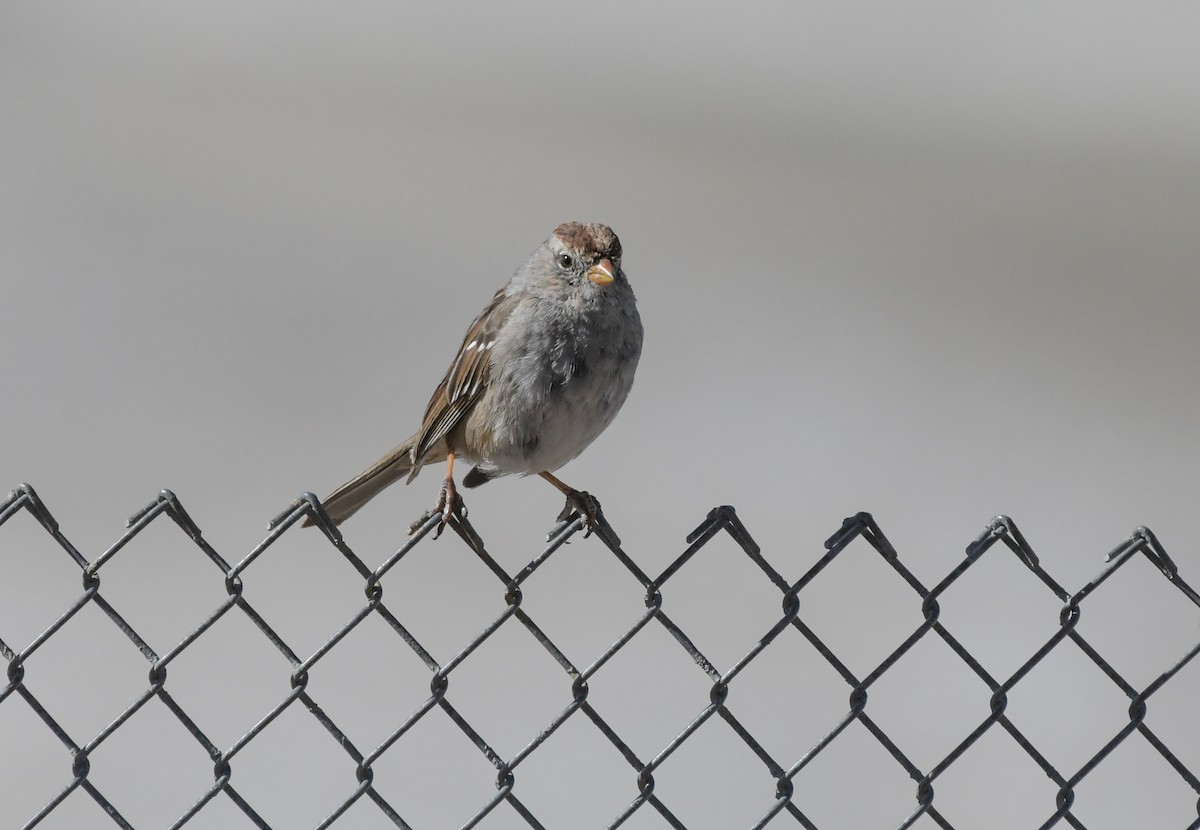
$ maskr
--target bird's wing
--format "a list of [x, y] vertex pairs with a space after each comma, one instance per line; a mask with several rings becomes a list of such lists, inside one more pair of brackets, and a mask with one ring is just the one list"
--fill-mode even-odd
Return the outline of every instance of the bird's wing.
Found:
[[413, 469], [410, 478], [415, 475], [425, 454], [454, 428], [467, 414], [486, 389], [490, 378], [491, 354], [501, 330], [518, 302], [515, 298], [506, 295], [506, 289], [502, 288], [469, 327], [458, 353], [430, 400], [412, 451]]

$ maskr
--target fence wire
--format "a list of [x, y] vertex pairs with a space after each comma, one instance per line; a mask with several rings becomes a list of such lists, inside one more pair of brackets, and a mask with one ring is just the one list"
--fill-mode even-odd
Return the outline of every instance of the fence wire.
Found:
[[[625, 552], [615, 532], [603, 519], [594, 536], [630, 576], [630, 589], [643, 597], [645, 609], [608, 648], [585, 664], [575, 664], [523, 608], [523, 585], [582, 528], [578, 519], [559, 523], [542, 550], [516, 574], [508, 574], [465, 518], [450, 525], [503, 591], [504, 609], [447, 661], [439, 664], [384, 601], [383, 578], [435, 529], [439, 517], [429, 516], [404, 545], [375, 569], [369, 568], [328, 521], [317, 499], [308, 492], [271, 522], [268, 536], [242, 559], [231, 565], [209, 544], [175, 495], [167, 491], [129, 520], [127, 532], [91, 562], [65, 536], [32, 487], [23, 484], [0, 505], [0, 525], [25, 510], [81, 571], [83, 590], [44, 631], [25, 644], [11, 643], [0, 630], [0, 652], [7, 661], [7, 684], [0, 691], [0, 708], [27, 705], [67, 751], [61, 790], [32, 817], [9, 817], [26, 829], [37, 826], [77, 790], [85, 792], [116, 827], [132, 827], [92, 775], [91, 757], [144, 706], [159, 705], [179, 722], [214, 765], [213, 778], [169, 827], [185, 827], [215, 799], [224, 798], [257, 828], [271, 827], [234, 779], [231, 762], [289, 708], [310, 714], [331, 738], [324, 750], [345, 756], [346, 782], [343, 801], [314, 825], [319, 829], [339, 825], [353, 804], [368, 803], [396, 827], [407, 828], [404, 805], [390, 802], [375, 784], [377, 763], [396, 748], [402, 737], [435, 711], [445, 715], [496, 770], [496, 792], [479, 797], [477, 812], [461, 827], [473, 829], [498, 810], [532, 828], [546, 827], [522, 797], [516, 773], [569, 720], [588, 722], [625, 760], [637, 794], [613, 816], [597, 818], [594, 825], [617, 829], [641, 811], [651, 811], [673, 829], [687, 826], [656, 789], [655, 777], [706, 722], [719, 717], [761, 763], [761, 774], [774, 792], [751, 827], [782, 826], [819, 827], [797, 795], [797, 783], [852, 724], [860, 724], [916, 784], [912, 810], [894, 819], [900, 829], [924, 819], [947, 830], [956, 826], [940, 811], [934, 786], [985, 734], [1006, 734], [1058, 789], [1041, 826], [1086, 827], [1074, 810], [1077, 787], [1126, 741], [1141, 740], [1164, 760], [1181, 786], [1200, 796], [1200, 780], [1171, 747], [1172, 737], [1152, 730], [1146, 721], [1149, 703], [1200, 651], [1199, 641], [1141, 689], [1125, 678], [1078, 629], [1082, 604], [1134, 557], [1144, 556], [1183, 599], [1200, 609], [1200, 599], [1150, 530], [1140, 527], [1107, 554], [1102, 572], [1073, 594], [1048, 573], [1013, 521], [1000, 515], [966, 548], [966, 556], [932, 589], [915, 578], [869, 513], [849, 517], [825, 544], [826, 553], [800, 578], [790, 584], [763, 554], [731, 506], [717, 507], [687, 538], [687, 548], [658, 575], [651, 577]], [[227, 614], [243, 614], [291, 666], [290, 691], [229, 746], [217, 746], [167, 686], [168, 667]], [[101, 573], [129, 542], [164, 516], [175, 524], [223, 578], [226, 598], [165, 653], [158, 654], [101, 593]], [[366, 598], [361, 607], [309, 655], [298, 654], [243, 595], [245, 570], [295, 525], [310, 515], [361, 581]], [[69, 734], [60, 717], [26, 685], [35, 654], [87, 605], [95, 606], [149, 663], [149, 683], [114, 720], [94, 735]], [[482, 729], [456, 708], [449, 693], [451, 675], [511, 620], [547, 652], [568, 676], [572, 700], [514, 753], [504, 758], [489, 742]], [[941, 621], [939, 600], [996, 545], [1014, 555], [1061, 606], [1057, 629], [1009, 677], [994, 677]], [[427, 666], [430, 695], [374, 747], [358, 747], [309, 692], [309, 679], [352, 630], [376, 616]], [[989, 714], [937, 762], [924, 768], [867, 711], [871, 688], [926, 638], [941, 640], [990, 691]], [[803, 636], [847, 685], [850, 706], [815, 744], [795, 757], [774, 757], [726, 701], [742, 673], [789, 628]], [[924, 621], [867, 674], [860, 676], [805, 622], [805, 600], [829, 565], [856, 539], [866, 542], [911, 590]], [[664, 608], [662, 589], [718, 534], [727, 534], [778, 593], [778, 618], [731, 666], [718, 668]], [[1076, 769], [1058, 769], [1038, 746], [1039, 736], [1026, 733], [1007, 714], [1009, 695], [1035, 668], [1069, 640], [1129, 700], [1128, 719], [1114, 734], [1098, 736], [1099, 749]], [[589, 698], [589, 684], [647, 626], [661, 626], [707, 678], [708, 701], [678, 701], [679, 707], [697, 706], [691, 721], [652, 755], [641, 755]], [[1200, 828], [1200, 797], [1193, 818], [1185, 827]], [[3, 550], [0, 546], [0, 580], [6, 580]]]

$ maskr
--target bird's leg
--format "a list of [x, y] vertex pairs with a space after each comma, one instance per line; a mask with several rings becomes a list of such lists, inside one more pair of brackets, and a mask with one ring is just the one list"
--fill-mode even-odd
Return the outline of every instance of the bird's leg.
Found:
[[437, 504], [435, 510], [441, 513], [443, 518], [435, 534], [435, 538], [439, 537], [447, 522], [453, 517], [461, 519], [466, 517], [467, 513], [464, 502], [457, 492], [453, 478], [454, 452], [451, 448], [448, 453], [446, 474], [441, 487]]
[[437, 503], [433, 509], [425, 514], [409, 528], [409, 536], [414, 533], [433, 515], [440, 514], [441, 518], [434, 535], [435, 539], [441, 535], [446, 525], [452, 518], [460, 520], [467, 518], [467, 511], [463, 499], [457, 492], [453, 477], [454, 451], [450, 450], [447, 456], [447, 471], [441, 486]]
[[538, 474], [566, 496], [566, 503], [562, 511], [557, 518], [560, 523], [566, 521], [573, 515], [578, 515], [585, 531], [584, 538], [591, 535], [603, 517], [599, 501], [589, 493], [573, 489], [546, 470]]

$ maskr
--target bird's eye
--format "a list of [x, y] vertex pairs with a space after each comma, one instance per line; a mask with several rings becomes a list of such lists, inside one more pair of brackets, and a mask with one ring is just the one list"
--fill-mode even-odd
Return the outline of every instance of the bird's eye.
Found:
[[556, 261], [559, 267], [564, 270], [568, 270], [573, 266], [574, 262], [571, 256], [565, 253], [562, 253], [557, 256]]

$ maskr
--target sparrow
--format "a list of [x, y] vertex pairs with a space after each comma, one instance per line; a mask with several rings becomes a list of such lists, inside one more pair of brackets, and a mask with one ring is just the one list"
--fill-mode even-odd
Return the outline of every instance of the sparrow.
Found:
[[[572, 222], [559, 225], [497, 293], [469, 327], [451, 364], [429, 401], [419, 428], [412, 436], [330, 494], [322, 503], [334, 525], [345, 521], [382, 490], [404, 476], [410, 483], [426, 464], [445, 462], [445, 475], [434, 511], [439, 514], [438, 535], [452, 517], [466, 517], [465, 506], [454, 482], [455, 460], [473, 465], [461, 481], [469, 489], [505, 475], [539, 475], [567, 497], [560, 521], [578, 515], [588, 536], [601, 519], [597, 499], [562, 482], [553, 473], [580, 454], [605, 430], [625, 402], [632, 386], [643, 343], [643, 328], [632, 289], [622, 266], [622, 246], [616, 234], [605, 224]], [[410, 528], [410, 534], [422, 525], [429, 513]]]

